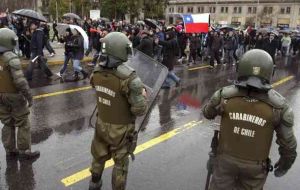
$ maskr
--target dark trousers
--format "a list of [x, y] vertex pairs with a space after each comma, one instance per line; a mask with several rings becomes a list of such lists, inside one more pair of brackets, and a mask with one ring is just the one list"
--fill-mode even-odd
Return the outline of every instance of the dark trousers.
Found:
[[28, 67], [26, 72], [26, 76], [27, 80], [32, 80], [33, 71], [35, 67], [36, 62], [42, 70], [47, 76], [47, 77], [51, 77], [53, 75], [51, 71], [48, 66], [47, 61], [48, 60], [43, 57], [44, 56], [39, 56], [35, 62], [33, 62], [33, 59], [37, 57], [38, 56], [35, 52], [31, 54], [31, 60]]
[[244, 190], [262, 190], [267, 178], [268, 173], [264, 167], [265, 163], [261, 161], [253, 161], [243, 160], [229, 156], [225, 155], [218, 155], [215, 163], [213, 176], [210, 185], [210, 190], [229, 190], [233, 189]]
[[218, 64], [221, 64], [220, 58], [219, 55], [220, 55], [219, 50], [211, 50], [210, 53], [211, 53], [210, 64], [212, 66], [214, 66], [214, 60], [216, 59]]
[[51, 46], [49, 41], [51, 40], [47, 39], [45, 45], [46, 49], [48, 50], [50, 54], [52, 53], [56, 53], [55, 52]]
[[57, 40], [58, 42], [59, 40], [58, 32], [55, 32], [52, 38], [52, 43], [54, 40], [56, 36]]
[[197, 53], [197, 49], [192, 49], [190, 54], [189, 61], [193, 61], [196, 62]]

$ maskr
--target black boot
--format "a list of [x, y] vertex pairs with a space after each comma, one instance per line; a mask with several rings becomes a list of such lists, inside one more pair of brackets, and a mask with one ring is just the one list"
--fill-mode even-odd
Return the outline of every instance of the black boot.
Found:
[[79, 75], [79, 74], [76, 70], [74, 76], [74, 81], [76, 81], [80, 80]]
[[83, 80], [87, 78], [88, 77], [88, 73], [86, 73], [83, 69], [81, 72], [83, 76]]
[[40, 153], [39, 151], [35, 151], [33, 152], [29, 150], [25, 150], [27, 151], [19, 151], [19, 156], [18, 154], [19, 160], [34, 160], [34, 161], [38, 159], [40, 157]]
[[92, 172], [92, 177], [89, 184], [89, 190], [101, 190], [102, 184], [101, 176], [97, 174], [93, 173]]

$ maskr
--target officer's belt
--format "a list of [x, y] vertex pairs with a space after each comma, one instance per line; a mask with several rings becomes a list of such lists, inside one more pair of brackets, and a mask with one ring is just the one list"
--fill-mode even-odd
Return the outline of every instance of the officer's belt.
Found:
[[240, 162], [240, 163], [249, 164], [256, 165], [254, 164], [259, 165], [266, 164], [268, 162], [268, 158], [267, 158], [264, 160], [247, 160], [239, 158], [229, 155], [225, 153], [222, 153], [217, 156], [219, 156], [233, 160]]

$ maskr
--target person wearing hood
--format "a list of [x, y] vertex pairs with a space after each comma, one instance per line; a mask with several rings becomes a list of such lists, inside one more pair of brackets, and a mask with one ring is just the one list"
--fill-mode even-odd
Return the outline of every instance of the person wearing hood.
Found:
[[83, 69], [80, 62], [84, 57], [84, 40], [80, 33], [77, 29], [73, 29], [75, 30], [72, 30], [73, 35], [72, 38], [72, 43], [69, 44], [71, 48], [72, 55], [73, 67], [75, 71], [75, 76], [74, 80], [77, 81], [81, 78], [79, 78], [79, 73], [82, 73], [83, 77], [83, 79], [85, 79], [89, 76], [88, 75]]
[[49, 79], [52, 75], [53, 75], [50, 69], [48, 68], [47, 61], [44, 57], [43, 50], [44, 47], [46, 42], [45, 41], [43, 28], [39, 27], [39, 22], [35, 21], [33, 21], [30, 26], [30, 28], [32, 32], [32, 36], [30, 45], [31, 57], [31, 61], [27, 69], [26, 76], [27, 80], [32, 80], [32, 77], [35, 63], [37, 60], [42, 69]]
[[62, 67], [58, 73], [55, 74], [59, 76], [59, 77], [63, 77], [62, 76], [66, 70], [69, 62], [72, 58], [73, 57], [72, 46], [72, 36], [73, 36], [72, 32], [70, 28], [67, 28], [63, 37], [64, 38], [60, 38], [60, 42], [63, 43], [65, 43], [64, 62], [63, 66]]
[[163, 85], [163, 88], [170, 88], [171, 86], [170, 82], [173, 81], [176, 83], [176, 86], [179, 86], [180, 82], [180, 78], [176, 76], [173, 70], [174, 70], [174, 65], [176, 61], [177, 57], [175, 56], [179, 53], [179, 49], [178, 44], [175, 38], [175, 35], [173, 31], [170, 31], [166, 32], [166, 41], [162, 41], [157, 38], [156, 40], [155, 38], [155, 43], [161, 45], [163, 48], [163, 59], [162, 64], [166, 66], [168, 68], [169, 72], [168, 76]]
[[141, 39], [140, 43], [137, 47], [136, 49], [153, 58], [154, 54], [153, 44], [153, 40], [150, 36], [149, 32], [145, 31], [143, 31], [141, 35]]

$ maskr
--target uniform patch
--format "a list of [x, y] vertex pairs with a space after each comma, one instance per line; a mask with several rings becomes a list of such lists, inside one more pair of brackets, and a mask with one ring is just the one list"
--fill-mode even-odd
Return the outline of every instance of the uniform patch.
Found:
[[1, 65], [0, 67], [0, 71], [3, 71], [4, 69]]
[[253, 67], [253, 75], [259, 75], [260, 74], [261, 68], [259, 67]]

